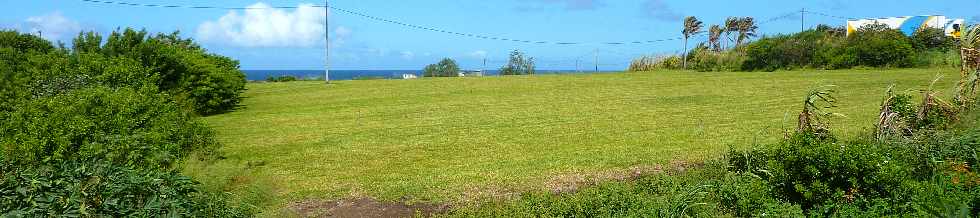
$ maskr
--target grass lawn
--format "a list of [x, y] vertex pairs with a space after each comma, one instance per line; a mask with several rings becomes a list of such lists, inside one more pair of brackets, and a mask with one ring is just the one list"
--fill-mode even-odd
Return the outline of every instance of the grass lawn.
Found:
[[545, 189], [556, 176], [621, 171], [637, 166], [651, 166], [677, 161], [697, 161], [719, 156], [731, 146], [742, 147], [778, 141], [784, 129], [793, 129], [807, 89], [824, 84], [837, 85], [840, 107], [833, 110], [847, 116], [833, 122], [836, 134], [851, 137], [870, 129], [886, 87], [895, 83], [898, 90], [924, 89], [937, 74], [946, 75], [936, 88], [948, 93], [957, 75], [955, 70], [908, 69], [904, 70], [872, 70], [765, 72], [737, 73], [659, 72], [397, 80], [337, 81], [325, 86], [322, 82], [250, 83], [242, 107], [235, 112], [204, 118], [216, 130], [226, 158], [212, 163], [190, 163], [186, 171], [208, 185], [253, 195], [266, 195], [277, 207], [289, 202], [309, 198], [371, 197], [387, 200], [455, 201], [483, 197], [497, 193]]

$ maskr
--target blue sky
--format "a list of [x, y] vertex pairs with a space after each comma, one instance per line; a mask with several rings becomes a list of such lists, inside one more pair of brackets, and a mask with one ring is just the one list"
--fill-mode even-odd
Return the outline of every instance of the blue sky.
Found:
[[[536, 58], [539, 69], [576, 69], [576, 59], [583, 70], [594, 68], [594, 52], [598, 50], [600, 68], [604, 70], [623, 70], [632, 57], [643, 54], [661, 54], [678, 53], [683, 47], [682, 40], [643, 44], [606, 45], [601, 42], [629, 42], [679, 37], [682, 16], [697, 16], [708, 25], [720, 23], [728, 16], [751, 16], [760, 21], [798, 11], [802, 8], [845, 17], [876, 17], [935, 14], [970, 20], [980, 20], [980, 0], [878, 1], [816, 0], [809, 1], [763, 0], [727, 1], [631, 0], [437, 0], [393, 1], [389, 0], [332, 0], [331, 5], [339, 8], [408, 23], [458, 32], [535, 41], [582, 42], [576, 45], [534, 44], [473, 38], [410, 28], [334, 11], [330, 15], [330, 37], [332, 69], [419, 69], [444, 57], [455, 58], [465, 69], [481, 69], [486, 58], [489, 70], [504, 64], [508, 50], [519, 49]], [[195, 38], [210, 51], [239, 59], [243, 69], [322, 69], [325, 43], [322, 8], [280, 9], [237, 11], [210, 9], [153, 8], [91, 3], [75, 0], [1, 0], [3, 8], [0, 17], [0, 28], [40, 32], [45, 38], [69, 42], [81, 30], [107, 33], [118, 27], [144, 28], [152, 32], [170, 32], [178, 30], [185, 36]], [[234, 0], [214, 1], [192, 0], [118, 0], [135, 3], [241, 7], [323, 5], [323, 1], [281, 0]], [[798, 14], [759, 25], [762, 34], [790, 33], [800, 30], [800, 19]], [[818, 24], [844, 25], [844, 20], [808, 14], [804, 24], [809, 27]], [[692, 39], [692, 45], [705, 39], [700, 37]]]

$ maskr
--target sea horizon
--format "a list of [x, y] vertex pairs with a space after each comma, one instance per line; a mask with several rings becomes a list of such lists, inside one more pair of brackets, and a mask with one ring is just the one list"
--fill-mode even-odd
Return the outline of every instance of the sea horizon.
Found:
[[[330, 70], [330, 80], [337, 80], [375, 79], [403, 79], [403, 74], [411, 74], [421, 78], [422, 70], [399, 70]], [[246, 69], [241, 71], [246, 74], [247, 80], [254, 81], [258, 81], [265, 80], [270, 77], [292, 76], [302, 79], [322, 79], [324, 75], [324, 69], [314, 70], [258, 70]], [[539, 74], [556, 74], [579, 73], [596, 73], [592, 71], [559, 70], [535, 70]], [[499, 70], [487, 70], [482, 72], [482, 76], [499, 76]], [[605, 73], [610, 71], [601, 71]]]

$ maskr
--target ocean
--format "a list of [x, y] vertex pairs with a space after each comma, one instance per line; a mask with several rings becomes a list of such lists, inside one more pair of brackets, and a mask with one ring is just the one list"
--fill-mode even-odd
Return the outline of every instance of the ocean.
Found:
[[[330, 70], [330, 80], [344, 80], [367, 79], [403, 79], [402, 74], [412, 74], [421, 77], [423, 71], [419, 70]], [[308, 79], [322, 79], [324, 72], [323, 70], [242, 70], [246, 75], [247, 80], [256, 81], [265, 80], [270, 77], [291, 76]], [[593, 73], [591, 72], [579, 72], [572, 70], [538, 70], [536, 74], [557, 74], [580, 73]], [[484, 76], [495, 76], [499, 75], [499, 71], [495, 70], [490, 70], [484, 72]]]

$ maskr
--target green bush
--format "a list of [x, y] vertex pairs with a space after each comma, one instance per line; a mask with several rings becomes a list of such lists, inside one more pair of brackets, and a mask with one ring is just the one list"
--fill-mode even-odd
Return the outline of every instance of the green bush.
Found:
[[946, 36], [945, 31], [942, 29], [927, 27], [925, 28], [921, 28], [911, 36], [912, 47], [919, 50], [947, 51], [956, 48], [956, 41], [953, 37]]
[[718, 52], [712, 51], [706, 47], [700, 46], [690, 53], [691, 57], [689, 59], [689, 69], [692, 69], [703, 72], [722, 71], [736, 71], [741, 70], [745, 59], [743, 54], [737, 50], [733, 50]]
[[890, 29], [882, 25], [871, 25], [860, 28], [849, 36], [845, 37], [839, 29], [824, 26], [791, 35], [780, 35], [763, 38], [744, 47], [746, 60], [741, 70], [750, 71], [760, 70], [769, 71], [784, 69], [815, 68], [822, 69], [842, 69], [860, 66], [873, 67], [921, 67], [950, 66], [955, 63], [956, 58], [947, 54], [951, 47], [948, 37], [943, 36], [941, 31], [929, 30], [922, 31], [912, 38], [906, 36], [898, 30]]
[[[772, 37], [763, 38], [744, 47], [746, 59], [745, 64], [741, 69], [749, 71], [758, 70], [772, 71], [780, 69], [795, 69], [811, 67], [814, 68], [826, 68], [830, 64], [843, 65], [846, 60], [840, 60], [832, 61], [826, 59], [840, 56], [845, 38], [828, 27], [824, 27], [806, 31], [791, 35], [779, 35]], [[851, 67], [849, 63], [841, 67]]]
[[857, 57], [857, 65], [861, 66], [878, 67], [909, 67], [914, 54], [914, 50], [910, 39], [898, 30], [891, 29], [883, 25], [868, 25], [859, 29], [848, 37], [847, 52], [852, 53]]
[[[146, 31], [139, 31], [128, 29], [115, 31], [107, 38], [107, 42], [100, 48], [87, 47], [73, 51], [74, 54], [97, 53], [110, 57], [122, 57], [135, 60], [150, 71], [158, 74], [154, 78], [161, 91], [170, 93], [191, 106], [199, 114], [208, 115], [224, 112], [232, 109], [240, 102], [246, 81], [245, 76], [239, 69], [239, 63], [229, 58], [209, 53], [191, 40], [181, 38], [177, 32], [169, 34], [158, 34], [150, 37]], [[91, 41], [100, 37], [95, 34], [81, 34], [74, 41]]]
[[752, 174], [733, 173], [729, 173], [720, 182], [717, 189], [720, 205], [727, 211], [737, 217], [761, 217], [765, 216], [784, 217], [803, 217], [803, 210], [797, 205], [776, 198], [771, 186], [764, 180]]
[[954, 50], [948, 50], [944, 51], [936, 50], [929, 50], [925, 51], [920, 51], [915, 54], [912, 65], [916, 67], [921, 67], [925, 68], [928, 67], [951, 68], [959, 68], [961, 64], [959, 53]]
[[283, 75], [285, 76], [274, 77], [276, 76], [271, 76], [267, 77], [266, 81], [269, 82], [287, 82], [296, 81], [298, 80], [296, 77], [288, 75]]
[[60, 95], [35, 99], [18, 106], [0, 126], [0, 142], [5, 162], [19, 166], [27, 166], [68, 161], [82, 161], [101, 160], [122, 166], [152, 169], [165, 169], [196, 151], [209, 151], [215, 149], [217, 145], [208, 129], [164, 95], [156, 94], [154, 88], [141, 89], [96, 87], [81, 89]]
[[134, 217], [245, 217], [252, 213], [251, 208], [243, 205], [230, 205], [225, 203], [225, 196], [212, 193], [199, 192], [196, 182], [173, 171], [149, 170], [136, 170], [112, 164], [94, 162], [84, 163], [68, 161], [31, 167], [12, 167], [0, 165], [0, 216], [5, 217]]
[[80, 34], [72, 52], [51, 47], [48, 41], [24, 34], [0, 31], [0, 121], [0, 187], [0, 217], [42, 217], [59, 216], [110, 217], [134, 216], [203, 217], [244, 217], [254, 213], [249, 205], [229, 205], [231, 197], [214, 192], [202, 192], [197, 184], [177, 171], [178, 163], [196, 153], [203, 158], [212, 158], [217, 145], [210, 130], [196, 119], [193, 111], [183, 105], [191, 105], [199, 113], [212, 113], [234, 106], [243, 87], [244, 76], [237, 70], [237, 62], [227, 58], [208, 54], [188, 40], [182, 40], [174, 34], [158, 36], [144, 41], [143, 35], [129, 30], [125, 33], [115, 32], [104, 47], [99, 47], [100, 40], [97, 34]]
[[55, 47], [48, 41], [38, 36], [30, 34], [22, 34], [16, 31], [2, 30], [0, 33], [0, 48], [13, 48], [15, 51], [23, 53], [32, 52], [46, 53], [54, 51]]

